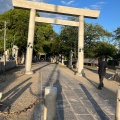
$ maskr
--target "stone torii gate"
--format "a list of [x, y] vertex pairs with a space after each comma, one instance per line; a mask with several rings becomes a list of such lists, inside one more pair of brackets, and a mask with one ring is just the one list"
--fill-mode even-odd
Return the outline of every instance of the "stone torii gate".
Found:
[[[56, 24], [66, 25], [71, 26], [75, 26], [79, 28], [78, 33], [78, 73], [79, 75], [83, 75], [84, 71], [83, 72], [84, 58], [84, 17], [89, 18], [97, 18], [99, 15], [100, 11], [94, 10], [83, 9], [68, 7], [52, 5], [53, 4], [48, 4], [36, 2], [32, 2], [23, 0], [12, 0], [14, 8], [15, 7], [25, 9], [29, 9], [30, 11], [29, 27], [28, 34], [27, 48], [26, 61], [26, 67], [25, 74], [31, 74], [33, 73], [31, 69], [32, 59], [33, 48], [34, 38], [34, 34], [35, 22], [42, 22]], [[40, 17], [36, 17], [36, 11], [46, 12], [50, 13], [54, 13], [58, 14], [67, 15], [77, 16], [79, 17], [79, 21], [78, 22], [65, 20], [55, 19]]]

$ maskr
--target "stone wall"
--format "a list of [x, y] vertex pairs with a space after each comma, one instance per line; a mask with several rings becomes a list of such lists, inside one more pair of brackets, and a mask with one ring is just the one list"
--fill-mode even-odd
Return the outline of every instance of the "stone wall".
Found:
[[[16, 67], [16, 61], [12, 60], [13, 61], [6, 61], [6, 70], [8, 70], [12, 68]], [[0, 62], [0, 72], [3, 72], [5, 68], [4, 63], [5, 62]]]

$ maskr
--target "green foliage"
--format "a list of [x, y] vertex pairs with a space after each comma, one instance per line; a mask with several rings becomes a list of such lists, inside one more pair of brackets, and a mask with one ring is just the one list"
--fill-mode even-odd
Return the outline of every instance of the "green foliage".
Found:
[[48, 53], [52, 52], [51, 51], [51, 45], [52, 41], [56, 38], [56, 34], [53, 30], [52, 26], [50, 24], [42, 23], [37, 23], [36, 26], [35, 30], [35, 34], [34, 49], [35, 53], [43, 52]]
[[120, 40], [120, 27], [119, 27], [114, 31], [115, 35], [114, 36], [116, 40]]
[[[109, 32], [103, 29], [103, 27], [97, 24], [91, 24], [85, 23], [84, 34], [84, 49], [85, 57], [93, 57], [97, 56], [96, 50], [97, 42], [103, 40], [101, 41], [105, 41], [107, 39], [112, 37], [112, 33]], [[73, 50], [75, 55], [78, 48], [77, 45], [78, 47], [78, 28], [76, 27], [63, 26], [60, 35], [60, 39], [63, 44], [62, 45], [63, 47], [62, 48], [63, 52], [65, 50], [68, 54], [70, 50]], [[78, 18], [74, 17], [68, 19], [71, 20], [78, 21]]]
[[[7, 22], [6, 33], [6, 48], [9, 49], [14, 44], [18, 46], [19, 46], [19, 50], [21, 51], [21, 50], [25, 51], [26, 47], [28, 30], [29, 18], [29, 11], [27, 10], [13, 9], [15, 10], [10, 10], [1, 15], [0, 20], [1, 28], [0, 28], [2, 31], [3, 34], [4, 32], [4, 24], [5, 20]], [[4, 38], [2, 37], [3, 35], [2, 33], [1, 37]], [[3, 41], [3, 39], [0, 40]]]
[[116, 43], [120, 53], [120, 27], [118, 27], [114, 32], [114, 39]]
[[[19, 51], [22, 52], [26, 52], [26, 48], [27, 44], [28, 34], [29, 18], [29, 14], [30, 14], [29, 10], [13, 9], [14, 10], [10, 10], [1, 15], [0, 16], [0, 45], [2, 48], [3, 50], [4, 38], [4, 23], [6, 20], [7, 24], [7, 30], [6, 39], [7, 39], [6, 43], [6, 47], [7, 49], [11, 48], [13, 44], [17, 45], [19, 47]], [[51, 50], [50, 45], [51, 41], [54, 39], [56, 34], [55, 33], [53, 30], [52, 26], [50, 24], [42, 23], [36, 23], [35, 28], [34, 44], [33, 48], [34, 54], [38, 54], [40, 52], [48, 52], [48, 48], [50, 52], [50, 48]], [[38, 12], [36, 15], [39, 16]]]
[[113, 57], [117, 54], [117, 50], [114, 45], [110, 44], [106, 42], [100, 42], [102, 41], [98, 42], [94, 42], [92, 45], [92, 48], [87, 49], [86, 47], [85, 50], [85, 55], [88, 54], [86, 55], [90, 55], [86, 57], [98, 57], [104, 55]]
[[61, 52], [62, 50], [67, 57], [69, 56], [70, 49], [71, 50], [75, 51], [77, 49], [78, 43], [78, 28], [76, 27], [67, 26], [63, 26], [60, 34], [61, 48]]
[[[68, 57], [69, 55], [70, 50], [73, 50], [75, 58], [77, 57], [78, 43], [78, 28], [76, 27], [64, 26], [62, 27], [60, 35], [57, 35], [50, 24], [42, 23], [36, 23], [35, 26], [35, 33], [34, 40], [33, 53], [37, 55], [40, 52], [44, 52], [48, 54], [53, 54], [51, 53], [58, 54], [63, 54]], [[29, 10], [25, 10], [15, 9], [14, 10], [10, 10], [0, 15], [0, 52], [3, 52], [4, 38], [4, 23], [6, 20], [7, 24], [7, 33], [6, 37], [7, 41], [7, 46], [6, 44], [7, 49], [11, 48], [13, 44], [17, 45], [19, 47], [19, 51], [22, 52], [26, 52], [27, 40], [28, 36], [29, 16]], [[85, 57], [95, 57], [105, 54], [103, 55], [108, 55], [113, 57], [117, 54], [117, 49], [112, 45], [107, 43], [106, 41], [112, 37], [112, 33], [111, 33], [107, 31], [101, 26], [97, 24], [91, 24], [85, 23], [84, 34], [84, 49]], [[120, 40], [120, 28], [118, 28], [115, 32], [115, 39]], [[74, 21], [78, 21], [78, 18], [74, 17], [72, 17], [68, 19]], [[36, 15], [39, 16], [38, 12]]]
[[117, 54], [117, 50], [114, 45], [109, 44], [105, 42], [98, 42], [96, 48], [95, 53], [97, 53], [96, 56], [99, 56], [104, 55], [113, 57]]
[[84, 29], [85, 33], [84, 31], [85, 36], [84, 37], [85, 41], [85, 45], [90, 46], [91, 46], [91, 43], [95, 41], [98, 41], [103, 40], [104, 41], [106, 37], [112, 37], [112, 33], [109, 32], [103, 29], [103, 27], [97, 24], [91, 24], [85, 23], [85, 31]]

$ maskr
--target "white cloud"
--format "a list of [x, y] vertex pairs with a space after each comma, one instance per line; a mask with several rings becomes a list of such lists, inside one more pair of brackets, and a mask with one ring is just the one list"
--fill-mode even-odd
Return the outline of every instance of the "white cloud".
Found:
[[62, 4], [68, 4], [64, 1], [61, 1]]
[[61, 3], [67, 6], [69, 6], [74, 2], [76, 1], [73, 0], [71, 0], [67, 2], [63, 1], [61, 1]]
[[73, 0], [69, 1], [67, 4], [69, 5], [73, 3], [75, 1]]
[[73, 6], [76, 6], [80, 4], [80, 2], [73, 4]]
[[105, 4], [107, 2], [99, 2], [96, 4]]
[[89, 6], [93, 9], [97, 9], [95, 10], [99, 9], [97, 10], [101, 9], [103, 4], [105, 4], [105, 2], [99, 2], [94, 5]]
[[8, 10], [13, 8], [12, 1], [10, 0], [0, 0], [0, 14], [3, 13]]
[[40, 12], [40, 16], [43, 17], [51, 18], [56, 19], [60, 19], [65, 20], [69, 17], [68, 16], [55, 14], [50, 13], [46, 13]]
[[100, 9], [102, 8], [98, 5], [93, 5], [89, 6], [93, 9], [97, 9], [95, 10]]

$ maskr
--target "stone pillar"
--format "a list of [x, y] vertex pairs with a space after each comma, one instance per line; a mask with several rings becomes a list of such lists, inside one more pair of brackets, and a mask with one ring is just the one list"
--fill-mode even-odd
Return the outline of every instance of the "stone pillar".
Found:
[[117, 92], [117, 99], [116, 112], [115, 120], [120, 120], [120, 89], [118, 89]]
[[61, 54], [59, 54], [59, 58], [58, 63], [61, 64]]
[[15, 50], [15, 57], [16, 65], [18, 65], [18, 47], [16, 47]]
[[73, 52], [71, 49], [69, 59], [69, 68], [73, 68], [72, 64], [72, 60]]
[[30, 12], [29, 27], [28, 36], [27, 47], [26, 62], [26, 66], [25, 70], [26, 68], [25, 74], [33, 74], [33, 71], [31, 70], [32, 60], [33, 46], [34, 40], [34, 36], [35, 22], [36, 10], [35, 9], [31, 9]]
[[78, 30], [79, 28], [78, 33], [78, 74], [81, 76], [83, 76], [84, 70], [83, 72], [84, 58], [84, 16], [79, 16], [79, 26]]
[[61, 64], [64, 65], [64, 56], [62, 54], [62, 60]]
[[22, 53], [22, 57], [21, 64], [24, 64], [25, 57], [24, 53]]
[[0, 92], [0, 101], [1, 103], [2, 96], [2, 92]]
[[7, 48], [6, 53], [7, 51], [6, 57], [6, 61], [9, 61], [9, 50]]
[[57, 108], [56, 104], [57, 92], [57, 88], [55, 87], [48, 86], [50, 87], [46, 87], [45, 90], [45, 96], [44, 111], [44, 120], [55, 120], [56, 114], [56, 106]]

